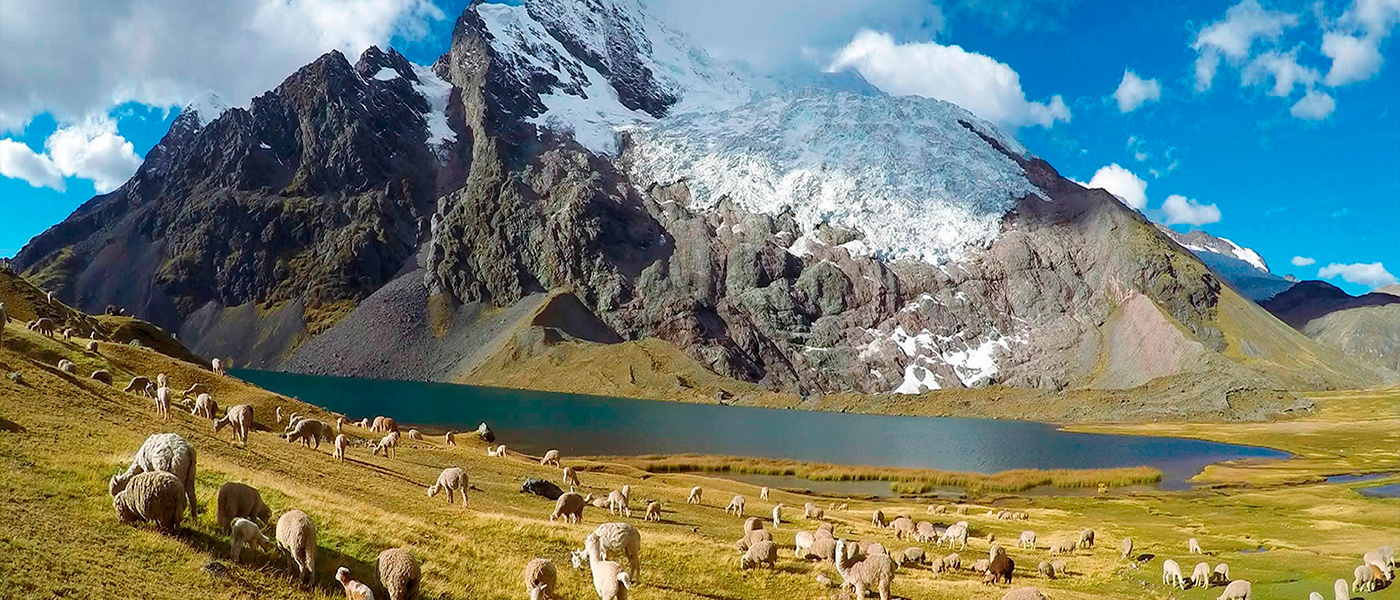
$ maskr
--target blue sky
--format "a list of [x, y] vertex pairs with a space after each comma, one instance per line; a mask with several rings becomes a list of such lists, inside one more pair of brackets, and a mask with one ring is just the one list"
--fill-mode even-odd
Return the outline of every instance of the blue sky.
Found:
[[[1107, 187], [1156, 220], [1185, 231], [1197, 226], [1260, 252], [1275, 273], [1328, 279], [1355, 294], [1391, 280], [1400, 267], [1400, 95], [1392, 32], [1400, 33], [1400, 2], [1385, 0], [1310, 2], [1173, 3], [958, 0], [953, 2], [832, 0], [817, 7], [799, 0], [715, 0], [703, 7], [681, 0], [652, 0], [658, 13], [686, 29], [719, 58], [747, 61], [763, 70], [853, 69], [889, 93], [917, 93], [952, 100], [1009, 129], [1068, 178]], [[6, 257], [95, 194], [119, 185], [170, 126], [178, 106], [210, 88], [239, 105], [331, 47], [355, 55], [368, 43], [392, 44], [415, 62], [430, 63], [445, 49], [452, 22], [467, 0], [430, 4], [425, 0], [344, 0], [348, 15], [285, 14], [317, 5], [301, 0], [218, 0], [192, 8], [165, 0], [167, 31], [155, 25], [147, 43], [72, 48], [62, 27], [97, 30], [140, 19], [151, 2], [113, 1], [109, 14], [69, 14], [47, 2], [28, 6], [34, 23], [53, 24], [11, 31], [22, 18], [0, 25], [0, 77], [18, 84], [0, 94], [0, 254]], [[1216, 65], [1207, 89], [1197, 67]], [[212, 22], [245, 24], [200, 31]], [[1019, 79], [1019, 86], [1006, 86], [1007, 74]], [[1134, 74], [1116, 97], [1128, 69]]]

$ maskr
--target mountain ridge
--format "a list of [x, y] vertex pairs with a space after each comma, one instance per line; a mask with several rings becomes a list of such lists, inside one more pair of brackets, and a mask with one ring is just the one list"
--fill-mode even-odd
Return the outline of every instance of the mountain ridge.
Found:
[[[451, 47], [430, 68], [411, 65], [393, 50], [367, 49], [354, 66], [338, 52], [328, 53], [243, 109], [230, 109], [206, 125], [181, 117], [130, 183], [93, 201], [28, 244], [15, 259], [16, 269], [82, 307], [119, 303], [179, 333], [200, 354], [238, 357], [245, 366], [444, 380], [469, 371], [474, 349], [430, 340], [497, 345], [489, 315], [518, 310], [540, 295], [566, 291], [623, 341], [661, 340], [718, 375], [796, 394], [912, 392], [998, 385], [1056, 390], [1146, 382], [1097, 374], [1110, 357], [1140, 343], [1103, 330], [1122, 305], [1134, 304], [1150, 337], [1184, 335], [1190, 356], [1161, 376], [1205, 390], [1200, 409], [1217, 406], [1231, 390], [1352, 387], [1380, 380], [1376, 373], [1323, 353], [1287, 326], [1271, 335], [1272, 343], [1302, 347], [1327, 365], [1313, 378], [1295, 378], [1231, 351], [1233, 341], [1248, 337], [1221, 320], [1222, 284], [1194, 255], [1106, 192], [1078, 187], [994, 128], [945, 102], [805, 90], [776, 100], [805, 99], [854, 133], [846, 150], [887, 147], [886, 110], [902, 105], [963, 138], [939, 152], [978, 172], [1015, 175], [972, 193], [958, 174], [941, 174], [944, 191], [909, 196], [934, 217], [986, 219], [991, 233], [919, 242], [920, 254], [899, 255], [868, 218], [818, 218], [810, 206], [857, 192], [878, 206], [898, 206], [897, 187], [830, 188], [832, 171], [813, 180], [812, 164], [750, 138], [733, 137], [734, 152], [774, 156], [775, 170], [749, 173], [731, 189], [776, 189], [786, 181], [827, 182], [792, 191], [778, 204], [758, 205], [732, 193], [707, 194], [698, 175], [731, 155], [707, 157], [684, 146], [696, 134], [674, 124], [728, 126], [726, 102], [706, 81], [692, 96], [655, 65], [680, 65], [681, 73], [726, 73], [682, 37], [637, 42], [646, 31], [670, 31], [626, 1], [588, 3], [614, 56], [588, 52], [598, 44], [556, 39], [530, 17], [558, 7], [577, 21], [585, 4], [567, 0], [532, 0], [521, 7], [471, 5], [456, 22]], [[345, 328], [365, 329], [400, 313], [427, 321], [419, 339], [435, 348], [423, 360], [385, 362]], [[598, 114], [592, 125], [616, 132], [617, 155], [593, 149], [575, 127], [601, 89], [638, 107]], [[664, 171], [637, 167], [638, 162], [663, 153], [691, 157]], [[1266, 323], [1273, 318], [1250, 303], [1241, 322]], [[383, 289], [379, 312], [356, 311]], [[1221, 381], [1204, 384], [1200, 374], [1214, 369]], [[929, 169], [926, 161], [883, 168]], [[791, 124], [773, 131], [786, 136], [801, 128]], [[119, 260], [130, 276], [113, 279]]]

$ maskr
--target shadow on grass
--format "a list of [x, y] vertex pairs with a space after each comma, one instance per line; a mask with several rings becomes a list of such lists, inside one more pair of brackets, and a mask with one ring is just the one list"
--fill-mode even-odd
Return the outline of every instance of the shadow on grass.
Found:
[[0, 431], [3, 431], [13, 433], [25, 433], [28, 431], [25, 427], [18, 423], [0, 416]]
[[[255, 550], [244, 547], [238, 568], [234, 569], [228, 540], [214, 535], [209, 530], [187, 527], [176, 537], [192, 549], [213, 558], [222, 568], [206, 565], [206, 571], [227, 578], [245, 589], [257, 589], [259, 586], [247, 580], [242, 573], [246, 570], [253, 570], [288, 579], [288, 585], [297, 585], [294, 563], [290, 562], [288, 552], [278, 547], [275, 539]], [[319, 545], [316, 554], [314, 579], [310, 587], [334, 598], [344, 593], [343, 589], [335, 579], [335, 574], [339, 568], [344, 567], [350, 571], [351, 578], [371, 585], [379, 581], [375, 564]], [[271, 538], [276, 534], [271, 531], [265, 531]], [[383, 593], [382, 589], [376, 588], [376, 593]]]
[[660, 584], [653, 584], [656, 588], [677, 593], [693, 595], [711, 600], [744, 600], [737, 597], [709, 594], [694, 590], [686, 589]]

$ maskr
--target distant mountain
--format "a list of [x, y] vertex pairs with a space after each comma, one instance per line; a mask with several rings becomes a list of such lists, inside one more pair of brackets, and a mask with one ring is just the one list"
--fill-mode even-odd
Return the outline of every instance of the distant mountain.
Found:
[[1305, 281], [1263, 303], [1263, 307], [1291, 326], [1325, 346], [1341, 351], [1369, 364], [1400, 373], [1400, 286], [1393, 285], [1359, 296], [1353, 296], [1324, 281]]
[[1182, 246], [1191, 251], [1224, 280], [1247, 298], [1257, 301], [1264, 301], [1292, 287], [1294, 280], [1273, 274], [1264, 260], [1257, 252], [1237, 244], [1229, 239], [1217, 237], [1200, 230], [1182, 234], [1163, 226], [1158, 227]]
[[[1197, 257], [1106, 192], [1076, 186], [991, 124], [946, 101], [883, 95], [852, 76], [780, 81], [729, 68], [633, 0], [527, 0], [522, 6], [472, 3], [456, 22], [449, 50], [430, 67], [411, 64], [396, 52], [370, 48], [355, 62], [329, 52], [244, 108], [197, 107], [182, 114], [133, 179], [32, 240], [14, 260], [26, 276], [88, 311], [116, 303], [167, 327], [205, 356], [233, 357], [238, 365], [362, 376], [465, 381], [547, 354], [555, 364], [584, 364], [591, 348], [647, 343], [617, 356], [653, 356], [658, 343], [677, 350], [626, 370], [670, 369], [682, 355], [697, 369], [790, 393], [907, 393], [986, 386], [1129, 389], [1152, 382], [1167, 400], [1134, 402], [1142, 413], [1253, 418], [1307, 404], [1291, 398], [1245, 409], [1229, 399], [1248, 390], [1292, 390], [1371, 385], [1381, 376], [1297, 333], [1227, 287]], [[1259, 257], [1222, 239], [1233, 258], [1268, 272]], [[1188, 236], [1187, 242], [1207, 248], [1226, 246]], [[691, 374], [650, 378], [692, 382]]]

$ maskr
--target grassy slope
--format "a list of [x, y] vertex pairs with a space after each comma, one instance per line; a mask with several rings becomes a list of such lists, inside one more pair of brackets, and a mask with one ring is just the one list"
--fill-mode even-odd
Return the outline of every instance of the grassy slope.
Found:
[[[247, 448], [237, 448], [205, 422], [178, 411], [168, 424], [154, 420], [148, 401], [84, 379], [72, 379], [31, 360], [31, 356], [70, 357], [84, 370], [103, 366], [125, 376], [166, 371], [179, 386], [195, 380], [211, 383], [221, 404], [253, 403], [261, 419], [268, 420], [274, 404], [304, 410], [298, 403], [144, 349], [103, 344], [99, 356], [83, 353], [80, 345], [45, 339], [10, 323], [0, 358], [25, 379], [23, 386], [1, 379], [0, 485], [6, 505], [0, 512], [0, 597], [287, 598], [338, 597], [331, 575], [342, 564], [371, 582], [373, 558], [384, 548], [403, 544], [424, 560], [426, 598], [521, 598], [520, 570], [530, 558], [543, 555], [562, 565], [587, 532], [609, 518], [590, 508], [581, 526], [548, 523], [549, 502], [516, 493], [520, 479], [529, 474], [557, 479], [557, 471], [518, 459], [487, 459], [480, 443], [466, 437], [452, 450], [431, 442], [410, 444], [392, 461], [352, 447], [347, 463], [333, 461], [328, 444], [313, 452], [264, 432], [254, 433]], [[1301, 597], [1349, 571], [1363, 550], [1400, 538], [1400, 502], [1366, 499], [1340, 485], [1299, 488], [1095, 498], [1029, 498], [997, 496], [996, 504], [1030, 511], [1029, 524], [988, 520], [977, 507], [969, 518], [975, 535], [1012, 539], [1023, 529], [1034, 529], [1047, 541], [1092, 525], [1099, 531], [1100, 548], [1070, 557], [1071, 577], [1045, 582], [1030, 575], [1045, 551], [1011, 550], [1018, 563], [1018, 580], [1051, 591], [1055, 598], [1168, 598], [1157, 583], [1159, 560], [1135, 570], [1116, 558], [1119, 538], [1131, 535], [1144, 551], [1185, 561], [1184, 538], [1198, 536], [1214, 562], [1228, 561], [1236, 575], [1254, 580], [1257, 597]], [[825, 598], [811, 575], [828, 567], [797, 562], [783, 550], [778, 571], [737, 573], [732, 540], [738, 537], [739, 520], [720, 511], [731, 493], [748, 494], [750, 514], [767, 515], [771, 507], [752, 486], [684, 474], [644, 476], [623, 466], [582, 474], [594, 492], [632, 484], [634, 499], [661, 499], [667, 508], [662, 524], [635, 523], [644, 532], [643, 580], [635, 598]], [[147, 434], [178, 431], [199, 448], [199, 497], [207, 513], [180, 537], [163, 536], [150, 528], [117, 525], [105, 489], [105, 479], [123, 467]], [[200, 571], [211, 560], [227, 563], [226, 535], [213, 529], [211, 503], [218, 485], [232, 479], [258, 486], [276, 514], [295, 507], [308, 511], [320, 528], [319, 588], [310, 594], [293, 588], [277, 555], [265, 552], [221, 578]], [[938, 578], [926, 571], [903, 571], [894, 585], [897, 596], [924, 599], [1000, 598], [1006, 588], [985, 588], [966, 572]], [[855, 501], [850, 512], [833, 514], [841, 535], [874, 538], [895, 549], [908, 545], [867, 525], [871, 508], [923, 518], [922, 505]], [[424, 496], [424, 487], [448, 464], [466, 467], [476, 488], [470, 511]], [[586, 575], [566, 568], [561, 573], [561, 596], [577, 600], [593, 597]], [[684, 504], [684, 493], [696, 483], [707, 487], [705, 507]], [[799, 507], [807, 498], [775, 490], [773, 500]], [[786, 524], [776, 531], [777, 541], [789, 545], [796, 528]], [[1178, 593], [1174, 597], [1215, 598], [1216, 590]], [[971, 559], [987, 549], [979, 538], [963, 554]], [[1272, 549], [1260, 555], [1237, 552], [1261, 543]], [[1395, 588], [1368, 597], [1397, 597]]]

